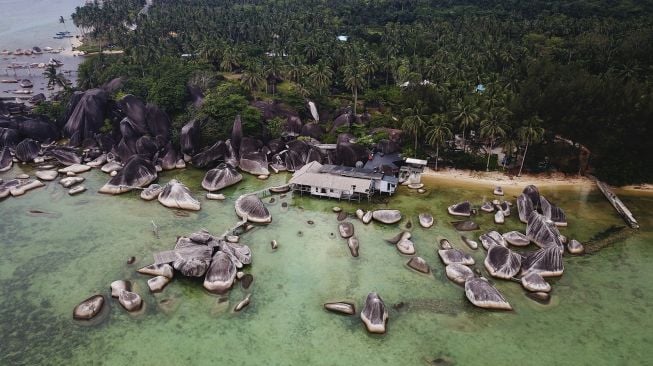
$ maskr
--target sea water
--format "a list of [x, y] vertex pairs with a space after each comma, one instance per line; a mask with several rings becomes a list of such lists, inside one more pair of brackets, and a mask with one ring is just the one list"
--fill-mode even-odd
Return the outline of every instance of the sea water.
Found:
[[[71, 16], [76, 7], [84, 4], [84, 0], [0, 0], [0, 50], [14, 51], [19, 48], [25, 50], [37, 46], [41, 48], [50, 47], [54, 49], [65, 49], [61, 53], [53, 54], [45, 52], [40, 55], [23, 56], [7, 55], [0, 55], [0, 79], [29, 79], [34, 83], [33, 94], [43, 93], [47, 96], [49, 92], [46, 88], [48, 82], [42, 75], [45, 70], [40, 68], [20, 69], [11, 69], [7, 66], [14, 64], [28, 65], [32, 63], [47, 63], [51, 57], [60, 61], [65, 64], [56, 71], [64, 73], [66, 78], [74, 82], [76, 81], [76, 71], [79, 64], [83, 61], [83, 57], [73, 56], [72, 52], [73, 38], [53, 39], [57, 32], [69, 31], [71, 35], [76, 36], [81, 34], [72, 21]], [[16, 84], [0, 83], [0, 97], [6, 98], [16, 96], [29, 98], [30, 95], [15, 95], [10, 92], [22, 88]], [[64, 18], [65, 24], [59, 23], [60, 15]]]
[[[530, 300], [517, 282], [492, 280], [515, 309], [509, 312], [482, 310], [471, 305], [465, 297], [463, 288], [448, 281], [436, 252], [438, 239], [445, 238], [475, 257], [476, 267], [483, 272], [484, 250], [467, 248], [449, 222], [455, 220], [445, 212], [448, 205], [467, 199], [477, 205], [493, 198], [491, 186], [454, 184], [425, 178], [427, 194], [420, 194], [401, 186], [396, 195], [367, 202], [345, 202], [293, 195], [274, 195], [263, 199], [274, 220], [268, 225], [260, 225], [240, 238], [253, 252], [253, 262], [243, 270], [253, 275], [254, 283], [245, 291], [238, 282], [227, 295], [218, 296], [203, 290], [202, 279], [185, 278], [179, 274], [160, 294], [150, 294], [145, 282], [151, 277], [139, 274], [135, 270], [153, 262], [152, 253], [173, 248], [177, 237], [204, 228], [219, 235], [238, 221], [233, 205], [238, 195], [288, 181], [288, 174], [273, 175], [266, 182], [247, 175], [240, 184], [224, 190], [226, 201], [207, 201], [200, 186], [204, 171], [189, 169], [161, 173], [160, 185], [173, 178], [183, 181], [203, 204], [200, 212], [174, 210], [140, 199], [136, 191], [113, 197], [95, 192], [110, 178], [96, 169], [84, 174], [87, 192], [71, 197], [56, 181], [18, 198], [8, 198], [0, 202], [0, 365], [61, 365], [103, 364], [174, 365], [186, 364], [281, 365], [422, 365], [438, 358], [459, 365], [525, 364], [532, 365], [649, 365], [653, 327], [651, 263], [653, 255], [650, 208], [653, 196], [619, 193], [641, 223], [640, 231], [624, 230], [615, 242], [592, 254], [581, 256], [564, 255], [565, 275], [549, 280], [553, 287], [550, 305], [543, 305]], [[560, 229], [565, 236], [586, 243], [611, 227], [625, 225], [597, 189], [580, 186], [564, 187], [541, 187], [541, 193], [567, 211], [569, 227]], [[368, 334], [358, 316], [342, 316], [323, 310], [323, 302], [345, 300], [355, 302], [359, 314], [368, 292], [378, 292], [388, 308], [390, 318], [385, 336]], [[407, 269], [407, 258], [385, 241], [410, 225], [418, 255], [428, 261], [433, 273], [426, 275]], [[145, 302], [143, 311], [129, 314], [109, 294], [109, 283], [121, 279], [130, 280]], [[88, 323], [72, 320], [72, 309], [81, 301], [97, 293], [108, 297], [103, 321]], [[363, 224], [352, 214], [357, 209], [397, 208], [405, 218], [396, 225]], [[335, 204], [348, 213], [360, 242], [360, 257], [352, 258], [345, 241], [338, 234]], [[525, 229], [514, 209], [504, 225], [495, 226], [489, 213], [474, 217], [483, 230], [466, 234], [475, 238], [481, 233], [496, 227], [502, 232]], [[430, 211], [438, 222], [430, 230], [419, 227], [417, 214]], [[34, 169], [22, 165], [0, 175], [4, 180], [23, 172], [33, 175]], [[250, 292], [252, 304], [237, 314], [231, 309]], [[513, 200], [523, 187], [506, 189], [506, 199]], [[272, 239], [280, 244], [276, 251], [269, 246]], [[152, 221], [158, 228], [158, 237], [152, 231]], [[126, 263], [134, 255], [136, 263]]]

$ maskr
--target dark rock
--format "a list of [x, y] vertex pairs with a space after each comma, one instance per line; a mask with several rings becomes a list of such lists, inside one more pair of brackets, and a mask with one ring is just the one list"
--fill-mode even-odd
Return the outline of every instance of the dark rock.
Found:
[[453, 263], [446, 266], [445, 270], [447, 278], [448, 278], [453, 282], [459, 285], [464, 285], [467, 280], [474, 278], [474, 274], [472, 270], [468, 267], [462, 264], [457, 263]]
[[238, 216], [251, 222], [260, 223], [269, 223], [272, 219], [268, 210], [260, 199], [255, 195], [243, 195], [236, 200], [235, 209]]
[[471, 216], [471, 205], [469, 201], [465, 201], [460, 203], [454, 204], [448, 207], [448, 213], [455, 216], [463, 216], [467, 217]]
[[498, 290], [491, 285], [486, 279], [481, 277], [482, 278], [470, 278], [465, 283], [465, 290], [466, 296], [471, 303], [477, 307], [491, 309], [512, 310], [511, 306], [505, 299]]
[[236, 267], [230, 258], [229, 255], [219, 250], [214, 256], [205, 278], [203, 286], [208, 290], [213, 292], [222, 293], [230, 289], [236, 277]]
[[15, 155], [18, 160], [22, 162], [31, 162], [37, 157], [40, 152], [40, 145], [35, 141], [31, 139], [27, 138], [20, 142], [16, 147]]
[[360, 316], [369, 333], [378, 333], [383, 334], [386, 330], [386, 325], [388, 318], [388, 312], [383, 301], [377, 293], [373, 292], [367, 296], [363, 310]]
[[527, 254], [525, 259], [522, 260], [522, 273], [534, 272], [539, 274], [543, 277], [561, 276], [563, 274], [564, 268], [562, 257], [563, 257], [562, 252], [557, 247], [553, 247], [543, 248]]
[[338, 225], [338, 229], [340, 234], [342, 238], [349, 238], [354, 235], [354, 227], [352, 223], [348, 222], [343, 222]]
[[98, 191], [101, 193], [118, 194], [130, 191], [135, 187], [145, 187], [154, 181], [157, 177], [157, 173], [153, 164], [147, 160], [139, 156], [134, 156], [128, 160], [123, 168], [106, 184]]
[[509, 249], [500, 245], [492, 245], [488, 251], [484, 262], [486, 270], [494, 277], [504, 279], [509, 279], [515, 276], [521, 268], [521, 256], [518, 254], [513, 252]]
[[108, 93], [101, 89], [91, 89], [84, 92], [72, 111], [63, 129], [65, 135], [70, 137], [70, 144], [77, 147], [84, 139], [93, 137], [104, 124], [105, 112], [107, 105]]
[[427, 274], [430, 273], [430, 269], [428, 264], [423, 258], [419, 257], [412, 257], [407, 263], [408, 266], [413, 269], [419, 272]]
[[451, 222], [451, 223], [457, 231], [472, 231], [479, 230], [480, 226], [476, 223], [470, 220], [466, 220], [462, 221], [457, 221]]
[[177, 208], [186, 210], [199, 211], [201, 207], [200, 202], [193, 197], [189, 189], [184, 184], [174, 179], [166, 184], [158, 197], [158, 201], [163, 205], [170, 208]]
[[105, 300], [104, 296], [100, 295], [95, 295], [83, 301], [73, 309], [73, 318], [79, 320], [89, 320], [93, 318], [99, 314], [105, 304]]

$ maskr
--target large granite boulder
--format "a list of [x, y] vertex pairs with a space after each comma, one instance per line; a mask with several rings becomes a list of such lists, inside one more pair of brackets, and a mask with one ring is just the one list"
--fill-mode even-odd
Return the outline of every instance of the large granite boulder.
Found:
[[208, 269], [211, 262], [212, 249], [206, 245], [199, 245], [182, 237], [178, 241], [175, 247], [175, 259], [173, 262], [173, 267], [184, 275], [190, 277], [202, 277]]
[[459, 285], [464, 285], [467, 280], [474, 278], [474, 274], [472, 270], [468, 267], [462, 264], [457, 263], [453, 263], [446, 266], [445, 270], [447, 278], [448, 278], [453, 282]]
[[205, 175], [201, 184], [203, 188], [209, 191], [216, 191], [235, 184], [241, 181], [243, 177], [238, 171], [229, 165], [225, 164], [220, 164], [219, 166], [208, 171]]
[[507, 248], [499, 245], [495, 245], [490, 247], [484, 262], [485, 267], [493, 277], [504, 279], [509, 279], [515, 276], [521, 270], [521, 256]]
[[184, 154], [191, 156], [195, 155], [199, 151], [200, 131], [200, 121], [197, 119], [193, 119], [181, 128], [180, 140], [181, 152]]
[[225, 142], [221, 141], [218, 141], [210, 147], [205, 149], [201, 152], [192, 157], [192, 163], [195, 167], [202, 168], [212, 167], [215, 166], [225, 159], [225, 157], [228, 153], [228, 148]]
[[165, 185], [158, 197], [158, 201], [163, 205], [170, 208], [177, 208], [187, 210], [198, 211], [201, 207], [200, 202], [193, 197], [189, 189], [184, 184], [174, 179]]
[[236, 200], [235, 209], [238, 216], [242, 219], [257, 223], [268, 223], [272, 221], [271, 216], [268, 210], [260, 199], [255, 195], [243, 195]]
[[465, 283], [465, 292], [466, 296], [471, 303], [477, 307], [489, 309], [512, 310], [511, 306], [497, 289], [490, 284], [486, 279], [481, 277], [482, 278], [470, 278]]
[[128, 160], [123, 168], [107, 183], [99, 189], [99, 193], [118, 194], [130, 191], [135, 187], [146, 187], [156, 179], [157, 179], [157, 173], [153, 164], [149, 161], [139, 156], [134, 156]]
[[41, 149], [39, 144], [34, 140], [27, 138], [22, 141], [16, 145], [15, 155], [18, 160], [22, 162], [32, 162], [39, 154]]
[[530, 197], [523, 193], [517, 198], [517, 205], [519, 218], [522, 223], [527, 223], [531, 213], [534, 211], [534, 207]]
[[89, 89], [82, 94], [80, 99], [75, 105], [63, 129], [65, 135], [70, 137], [70, 145], [77, 146], [81, 144], [84, 139], [93, 137], [104, 124], [105, 112], [107, 105], [108, 97], [108, 93], [101, 89]]
[[445, 265], [454, 264], [473, 265], [475, 262], [472, 256], [458, 249], [438, 249], [438, 254]]
[[526, 234], [530, 240], [542, 248], [555, 247], [562, 251], [564, 248], [561, 239], [561, 235], [555, 224], [544, 216], [536, 212], [532, 212], [529, 217], [526, 229]]
[[388, 209], [384, 209], [382, 210], [376, 210], [372, 212], [372, 218], [375, 220], [385, 224], [392, 224], [396, 223], [400, 221], [402, 217], [400, 210]]
[[203, 287], [212, 292], [223, 293], [231, 288], [234, 282], [237, 272], [236, 267], [228, 255], [222, 251], [218, 251], [213, 257], [211, 264], [206, 274]]
[[562, 261], [563, 254], [557, 247], [551, 246], [552, 247], [543, 248], [533, 252], [528, 253], [522, 261], [522, 273], [534, 272], [539, 274], [543, 277], [552, 277], [561, 276], [564, 270], [563, 259]]
[[9, 147], [4, 146], [0, 146], [0, 172], [8, 171], [12, 167], [13, 163], [13, 158], [9, 149]]
[[471, 204], [469, 201], [465, 201], [449, 206], [447, 210], [450, 215], [467, 217], [471, 216], [471, 211], [472, 209]]
[[377, 293], [373, 292], [367, 295], [364, 307], [360, 316], [369, 333], [378, 333], [383, 334], [386, 330], [386, 325], [388, 318], [388, 312], [382, 299]]
[[530, 239], [525, 235], [520, 232], [516, 231], [512, 231], [505, 233], [502, 235], [506, 242], [507, 242], [512, 245], [521, 247], [528, 246], [530, 243]]
[[267, 156], [260, 152], [252, 152], [241, 155], [239, 165], [240, 169], [248, 173], [255, 175], [269, 175]]
[[73, 313], [73, 318], [79, 320], [89, 320], [93, 318], [99, 314], [103, 307], [105, 303], [105, 299], [103, 295], [98, 294], [91, 297], [83, 301], [74, 308]]
[[521, 277], [520, 281], [523, 287], [527, 290], [533, 292], [550, 292], [551, 288], [550, 284], [546, 282], [540, 274], [536, 272], [528, 272]]
[[491, 231], [481, 235], [479, 239], [484, 248], [487, 250], [493, 246], [497, 245], [506, 247], [507, 246], [506, 242], [504, 238], [501, 234], [496, 231]]
[[554, 205], [547, 200], [544, 196], [540, 196], [540, 206], [543, 214], [547, 219], [551, 221], [557, 226], [567, 226], [567, 219], [564, 210]]

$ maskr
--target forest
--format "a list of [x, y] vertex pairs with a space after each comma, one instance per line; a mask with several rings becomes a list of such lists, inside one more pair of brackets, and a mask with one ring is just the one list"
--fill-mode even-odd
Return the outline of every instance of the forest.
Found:
[[[144, 0], [112, 0], [77, 7], [72, 20], [85, 34], [85, 43], [96, 45], [101, 50], [124, 50], [122, 54], [91, 55], [79, 68], [78, 88], [94, 88], [120, 76], [127, 80], [117, 93], [133, 94], [162, 107], [172, 118], [175, 131], [193, 118], [203, 119], [202, 140], [206, 146], [225, 137], [236, 115], [241, 115], [245, 133], [264, 139], [279, 137], [284, 115], [268, 116], [255, 106], [258, 101], [273, 102], [298, 114], [305, 123], [312, 119], [306, 103], [313, 100], [319, 109], [324, 142], [335, 142], [338, 132], [349, 132], [370, 145], [387, 135], [380, 131], [402, 129], [404, 154], [439, 160], [441, 165], [479, 169], [506, 169], [486, 152], [499, 146], [509, 154], [511, 172], [519, 171], [524, 156], [524, 171], [537, 172], [553, 169], [574, 175], [584, 168], [579, 156], [583, 146], [589, 150], [590, 173], [613, 184], [652, 182], [653, 163], [647, 142], [653, 117], [653, 3], [648, 1], [588, 0], [571, 1], [389, 0], [156, 0], [153, 6], [144, 8]], [[335, 126], [334, 119], [351, 108], [353, 117], [346, 126]], [[459, 135], [463, 144], [451, 144], [454, 135]], [[556, 135], [570, 142], [561, 148]], [[196, 103], [199, 94], [204, 102]]]

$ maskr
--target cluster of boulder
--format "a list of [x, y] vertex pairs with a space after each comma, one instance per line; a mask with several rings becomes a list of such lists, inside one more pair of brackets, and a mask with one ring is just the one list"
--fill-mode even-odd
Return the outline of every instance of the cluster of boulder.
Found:
[[[153, 276], [146, 282], [151, 293], [160, 293], [172, 281], [175, 272], [188, 277], [204, 277], [203, 287], [210, 292], [220, 294], [228, 292], [232, 287], [236, 280], [240, 280], [243, 288], [247, 290], [253, 281], [253, 276], [240, 271], [244, 266], [251, 264], [252, 258], [251, 250], [247, 245], [238, 243], [240, 237], [230, 235], [225, 238], [213, 236], [204, 229], [186, 236], [179, 237], [172, 250], [154, 254], [155, 263], [138, 269], [138, 273]], [[119, 303], [129, 312], [141, 310], [143, 303], [142, 297], [132, 290], [131, 281], [119, 280], [111, 283], [110, 288], [112, 297], [118, 298]], [[97, 294], [76, 306], [73, 312], [73, 318], [81, 320], [90, 320], [100, 313], [105, 303], [104, 295]], [[238, 312], [250, 303], [250, 294], [236, 305], [234, 310]]]
[[[386, 327], [389, 316], [384, 302], [380, 296], [375, 292], [371, 292], [366, 298], [363, 309], [360, 314], [360, 317], [368, 332], [372, 333], [383, 334], [386, 332]], [[356, 312], [354, 303], [346, 301], [340, 301], [336, 302], [329, 302], [324, 304], [324, 309], [334, 312], [347, 315], [354, 315]]]
[[[563, 210], [557, 207], [541, 195], [536, 186], [528, 185], [517, 199], [517, 206], [520, 220], [527, 224], [525, 234], [518, 231], [512, 231], [502, 234], [494, 230], [481, 234], [478, 239], [487, 251], [484, 266], [490, 276], [499, 279], [520, 281], [530, 298], [543, 302], [548, 302], [551, 286], [544, 278], [560, 276], [564, 273], [563, 256], [565, 245], [570, 253], [578, 254], [583, 252], [582, 244], [575, 240], [568, 241], [558, 230], [558, 226], [566, 226], [566, 217]], [[447, 275], [456, 283], [465, 283], [466, 293], [471, 302], [481, 307], [508, 309], [509, 305], [504, 304], [499, 297], [502, 298], [496, 289], [489, 290], [492, 286], [487, 282], [474, 281], [473, 285], [467, 286], [467, 280], [474, 277], [472, 270], [468, 271], [459, 266], [470, 263], [463, 263], [463, 255], [458, 252], [456, 258], [458, 267], [447, 269]], [[511, 205], [507, 202], [485, 202], [481, 207], [482, 212], [501, 212], [504, 217], [509, 215]], [[463, 216], [471, 215], [473, 209], [468, 201], [448, 207], [449, 214]], [[478, 301], [482, 298], [489, 298], [487, 294], [480, 296], [474, 294], [474, 290], [484, 289], [493, 293], [497, 303], [493, 304], [485, 300]], [[511, 247], [527, 248], [532, 242], [539, 248], [531, 251], [515, 250]], [[477, 247], [476, 243], [462, 235], [463, 241], [473, 248]], [[441, 253], [442, 260], [449, 265], [445, 259]], [[448, 253], [450, 257], [454, 253]]]

